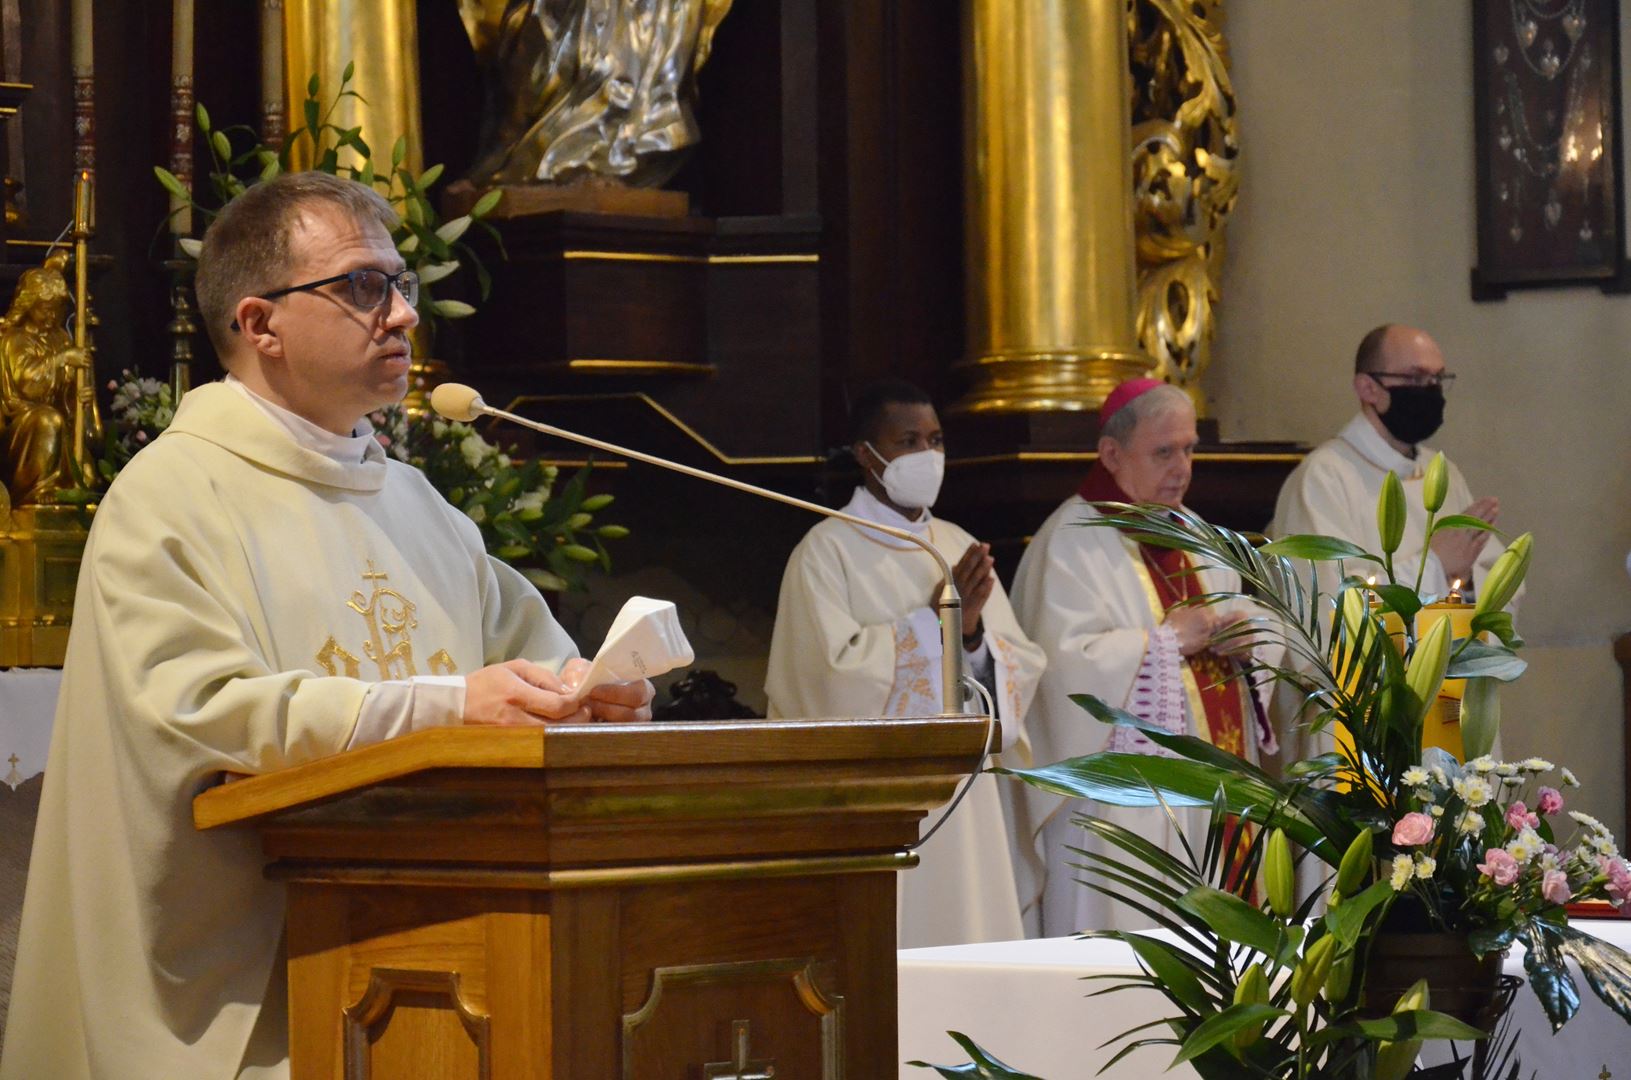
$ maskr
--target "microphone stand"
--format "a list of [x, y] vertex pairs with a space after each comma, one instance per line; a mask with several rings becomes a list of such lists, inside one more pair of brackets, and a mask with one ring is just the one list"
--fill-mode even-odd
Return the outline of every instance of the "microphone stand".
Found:
[[546, 424], [486, 404], [474, 389], [454, 382], [437, 385], [430, 398], [433, 410], [448, 420], [467, 423], [483, 415], [503, 419], [551, 436], [658, 467], [884, 533], [919, 546], [934, 559], [943, 576], [940, 593], [935, 605], [940, 625], [942, 649], [942, 715], [960, 715], [963, 684], [963, 664], [961, 630], [961, 599], [954, 583], [951, 567], [943, 555], [928, 541], [907, 530], [877, 523], [825, 506]]

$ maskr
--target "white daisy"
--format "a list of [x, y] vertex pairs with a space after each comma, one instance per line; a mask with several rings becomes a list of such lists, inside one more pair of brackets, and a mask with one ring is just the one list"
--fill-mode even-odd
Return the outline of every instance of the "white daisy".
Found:
[[1477, 773], [1486, 773], [1496, 770], [1498, 763], [1488, 755], [1482, 755], [1467, 763], [1467, 768]]
[[1568, 787], [1579, 787], [1581, 785], [1573, 772], [1567, 767], [1561, 768], [1561, 774], [1564, 785]]
[[1480, 776], [1458, 777], [1453, 784], [1454, 792], [1465, 802], [1468, 807], [1476, 809], [1485, 805], [1490, 801], [1492, 794], [1489, 783]]
[[1390, 884], [1394, 891], [1402, 891], [1410, 881], [1414, 871], [1412, 860], [1408, 857], [1402, 855], [1395, 858], [1392, 862]]
[[1424, 880], [1431, 879], [1436, 870], [1436, 860], [1426, 855], [1416, 854], [1414, 868], [1414, 874], [1416, 878]]
[[1419, 766], [1408, 768], [1402, 775], [1401, 780], [1406, 786], [1420, 787], [1426, 785], [1429, 780], [1429, 775], [1426, 769]]
[[1551, 771], [1555, 766], [1550, 762], [1538, 757], [1530, 757], [1520, 763], [1520, 767], [1526, 771], [1540, 773]]

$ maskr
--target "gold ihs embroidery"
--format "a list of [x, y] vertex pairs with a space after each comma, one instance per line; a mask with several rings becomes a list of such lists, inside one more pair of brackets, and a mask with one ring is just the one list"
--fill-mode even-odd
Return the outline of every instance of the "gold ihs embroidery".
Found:
[[[377, 570], [370, 559], [363, 577], [369, 584], [369, 592], [355, 591], [344, 605], [363, 617], [368, 635], [362, 646], [363, 655], [377, 665], [379, 680], [407, 679], [418, 674], [414, 659], [412, 631], [418, 627], [415, 603], [387, 585], [388, 573]], [[360, 658], [343, 647], [332, 634], [316, 654], [317, 663], [331, 676], [361, 677]], [[429, 658], [429, 667], [434, 674], [457, 674], [457, 664], [446, 649], [440, 649]]]
[[[341, 646], [331, 634], [316, 656], [317, 663], [331, 676], [344, 676], [350, 678], [360, 678], [360, 660]], [[340, 665], [336, 665], [336, 660], [342, 661]]]
[[364, 644], [364, 654], [378, 665], [380, 680], [407, 678], [417, 674], [413, 659], [411, 632], [418, 624], [415, 614], [416, 605], [396, 591], [382, 584], [389, 578], [386, 573], [376, 570], [370, 560], [363, 580], [373, 583], [370, 593], [365, 596], [359, 589], [347, 602], [347, 606], [363, 616], [368, 626], [369, 638]]

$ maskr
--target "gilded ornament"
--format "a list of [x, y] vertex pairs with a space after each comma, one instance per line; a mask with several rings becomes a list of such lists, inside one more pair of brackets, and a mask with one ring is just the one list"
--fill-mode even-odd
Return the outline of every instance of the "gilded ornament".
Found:
[[459, 0], [460, 14], [486, 75], [495, 111], [485, 118], [481, 148], [469, 178], [477, 187], [534, 182], [609, 181], [636, 187], [657, 187], [680, 165], [681, 151], [698, 141], [700, 133], [692, 109], [696, 74], [708, 58], [714, 32], [733, 0], [646, 0], [638, 5], [621, 0]]
[[72, 426], [81, 387], [88, 381], [79, 374], [90, 370], [89, 350], [76, 346], [65, 327], [70, 297], [64, 272], [70, 258], [66, 251], [53, 251], [42, 266], [23, 271], [8, 312], [0, 318], [0, 417], [4, 426], [0, 470], [11, 504], [18, 507], [51, 503], [57, 491], [80, 486], [71, 454]]
[[1135, 0], [1129, 7], [1130, 53], [1135, 89], [1132, 111], [1133, 166], [1138, 277], [1137, 334], [1141, 347], [1158, 362], [1155, 374], [1187, 390], [1203, 416], [1205, 401], [1199, 382], [1210, 364], [1225, 245], [1225, 227], [1238, 195], [1238, 131], [1236, 105], [1228, 69], [1227, 46], [1222, 33], [1222, 0]]

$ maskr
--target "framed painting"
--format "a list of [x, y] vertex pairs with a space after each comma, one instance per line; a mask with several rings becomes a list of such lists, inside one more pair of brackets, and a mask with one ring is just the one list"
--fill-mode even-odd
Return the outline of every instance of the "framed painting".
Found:
[[1471, 279], [1474, 300], [1502, 299], [1511, 288], [1585, 284], [1616, 292], [1627, 291], [1620, 136], [1619, 0], [1473, 0], [1478, 252]]

